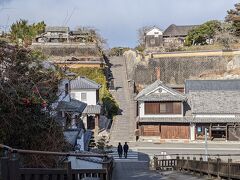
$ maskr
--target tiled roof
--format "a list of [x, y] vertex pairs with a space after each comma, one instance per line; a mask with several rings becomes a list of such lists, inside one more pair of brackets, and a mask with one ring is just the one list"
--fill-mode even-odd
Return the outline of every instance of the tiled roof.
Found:
[[169, 93], [159, 94], [151, 93], [153, 94], [150, 94], [146, 96], [139, 97], [138, 100], [145, 101], [183, 101], [185, 98], [182, 97], [177, 95], [176, 96]]
[[231, 80], [186, 80], [185, 85], [185, 92], [187, 93], [190, 91], [200, 91], [205, 90], [212, 91], [218, 90], [227, 91], [231, 91], [240, 90], [240, 79], [235, 79]]
[[145, 117], [143, 118], [144, 117], [138, 119], [139, 122], [163, 122], [172, 123], [170, 122], [175, 123], [190, 123], [192, 118], [193, 117]]
[[216, 118], [212, 117], [204, 118], [195, 118], [190, 116], [184, 117], [165, 117], [147, 118], [140, 118], [139, 117], [138, 122], [145, 123], [150, 123], [148, 122], [154, 123], [152, 122], [159, 123], [231, 123], [240, 122], [240, 118]]
[[201, 123], [229, 123], [240, 122], [240, 118], [221, 118], [223, 117], [219, 118], [212, 118], [214, 117], [210, 118], [209, 117], [207, 118], [201, 118], [197, 117], [199, 118], [194, 118], [193, 117], [192, 122]]
[[190, 91], [189, 94], [189, 98], [191, 106], [191, 110], [193, 114], [239, 114], [240, 112], [240, 91]]
[[[182, 94], [179, 92], [164, 85], [160, 80], [156, 80], [153, 84], [150, 85], [145, 88], [136, 96], [135, 100], [150, 101], [185, 101], [186, 99], [186, 97]], [[162, 87], [168, 91], [167, 93], [160, 93], [158, 94], [154, 93], [150, 93], [159, 87]], [[148, 94], [149, 93], [151, 94]]]
[[151, 27], [147, 28], [144, 32], [146, 34], [154, 29], [158, 29], [159, 31], [163, 31], [163, 30], [156, 26]]
[[92, 80], [89, 79], [85, 77], [79, 77], [75, 79], [70, 81], [70, 86], [71, 90], [78, 89], [100, 89], [101, 87], [101, 85]]
[[171, 37], [178, 36], [187, 36], [188, 32], [194, 28], [198, 27], [196, 26], [198, 25], [192, 25], [178, 26], [174, 24], [171, 25], [164, 31], [163, 36], [167, 36]]
[[85, 108], [86, 108], [87, 104], [83, 102], [73, 99], [70, 102], [64, 101], [59, 102], [58, 106], [57, 106], [56, 110], [61, 111], [76, 112], [78, 112], [82, 113]]
[[49, 26], [45, 28], [45, 32], [66, 32], [66, 34], [69, 30], [69, 27], [57, 26]]
[[86, 105], [88, 106], [84, 109], [83, 113], [88, 114], [100, 114], [101, 112], [101, 106], [99, 105]]
[[64, 137], [66, 140], [68, 142], [72, 145], [74, 146], [76, 143], [77, 138], [80, 133], [82, 130], [83, 129], [76, 129], [72, 130], [68, 130], [63, 132], [64, 136]]

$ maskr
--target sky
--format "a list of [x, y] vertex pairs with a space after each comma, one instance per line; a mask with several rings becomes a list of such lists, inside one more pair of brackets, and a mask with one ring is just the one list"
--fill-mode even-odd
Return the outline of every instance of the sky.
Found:
[[96, 28], [103, 37], [107, 40], [109, 47], [121, 46], [134, 47], [137, 45], [137, 30], [144, 26], [157, 26], [164, 31], [170, 24], [183, 25], [190, 25], [201, 24], [211, 19], [223, 20], [227, 13], [227, 10], [234, 8], [235, 3], [239, 2], [239, 0], [0, 0], [0, 28], [5, 29], [14, 22], [20, 19], [26, 19], [31, 23], [38, 22], [43, 20], [48, 26], [69, 26], [72, 30], [80, 26], [87, 26]]

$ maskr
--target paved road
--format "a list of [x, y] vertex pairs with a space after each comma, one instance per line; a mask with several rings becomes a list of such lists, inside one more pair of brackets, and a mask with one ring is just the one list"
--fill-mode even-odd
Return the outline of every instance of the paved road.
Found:
[[[151, 157], [161, 154], [161, 152], [165, 152], [168, 154], [204, 154], [205, 152], [205, 147], [204, 143], [191, 143], [187, 144], [181, 143], [172, 143], [158, 144], [143, 142], [137, 142], [130, 145], [132, 149], [132, 150], [146, 154]], [[223, 143], [209, 143], [208, 146], [208, 154], [237, 154], [239, 155], [237, 156], [230, 155], [232, 156], [230, 157], [235, 161], [240, 161], [240, 144], [238, 143], [225, 143], [221, 142]], [[220, 158], [224, 159], [222, 160], [227, 160], [230, 156], [225, 156]]]
[[139, 161], [140, 162], [117, 162], [115, 165], [113, 173], [113, 180], [198, 180], [196, 179], [200, 180], [207, 179], [203, 177], [201, 178], [196, 176], [192, 176], [187, 174], [183, 174], [178, 172], [172, 171], [164, 172], [160, 172], [149, 170], [148, 163]]
[[112, 94], [117, 101], [119, 105], [121, 110], [120, 115], [116, 116], [116, 118], [114, 119], [111, 131], [110, 140], [110, 144], [115, 145], [115, 146], [120, 142], [124, 143], [125, 142], [131, 142], [135, 141], [134, 131], [135, 129], [135, 116], [134, 118], [135, 113], [134, 102], [130, 97], [130, 90], [129, 90], [127, 78], [126, 71], [125, 61], [123, 57], [113, 57], [109, 60], [112, 65], [112, 67], [111, 68], [114, 80], [114, 85], [116, 89], [116, 91], [112, 91]]

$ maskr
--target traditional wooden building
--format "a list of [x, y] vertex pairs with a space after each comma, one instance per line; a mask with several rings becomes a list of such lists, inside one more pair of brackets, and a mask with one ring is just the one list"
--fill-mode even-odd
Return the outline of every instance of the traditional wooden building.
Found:
[[45, 28], [45, 32], [42, 34], [36, 37], [36, 42], [44, 43], [49, 42], [56, 43], [63, 42], [67, 42], [69, 39], [69, 27], [57, 26], [49, 26]]
[[163, 40], [164, 46], [167, 46], [171, 44], [172, 43], [179, 46], [183, 46], [185, 39], [185, 38], [188, 34], [189, 31], [197, 27], [197, 25], [186, 25], [178, 26], [174, 24], [171, 24], [163, 33]]
[[70, 31], [69, 34], [69, 40], [72, 42], [89, 43], [90, 43], [94, 42], [96, 37], [96, 33], [95, 30], [91, 29], [80, 28], [74, 31]]
[[144, 33], [144, 37], [145, 45], [146, 48], [158, 47], [162, 47], [163, 45], [163, 31], [160, 29], [156, 27], [154, 27], [150, 29]]
[[185, 84], [185, 92], [188, 97], [188, 102], [190, 107], [188, 114], [192, 115], [191, 125], [192, 129], [192, 133], [196, 135], [191, 138], [194, 140], [204, 139], [205, 133], [205, 129], [207, 129], [207, 135], [209, 139], [214, 140], [218, 139], [221, 140], [240, 140], [240, 80], [187, 80]]
[[205, 137], [205, 132], [207, 132], [207, 136], [209, 140], [228, 140], [232, 141], [236, 140], [240, 140], [240, 80], [187, 80], [185, 86], [185, 94], [181, 93], [182, 87], [180, 93], [177, 89], [173, 89], [163, 84], [161, 81], [158, 80], [144, 89], [137, 95], [135, 99], [137, 102], [137, 135], [140, 140], [164, 140], [168, 139], [175, 140], [203, 140]]
[[79, 77], [70, 81], [68, 80], [62, 81], [59, 95], [60, 99], [57, 105], [56, 109], [59, 114], [57, 118], [60, 124], [66, 129], [75, 129], [82, 128], [95, 131], [97, 135], [99, 128], [99, 122], [101, 111], [101, 106], [99, 102], [99, 90], [102, 86], [95, 82], [85, 77]]
[[101, 87], [101, 85], [85, 77], [79, 77], [75, 79], [70, 81], [70, 95], [72, 99], [80, 101], [87, 104], [87, 105], [83, 112], [82, 113], [82, 119], [86, 129], [94, 130], [98, 132], [99, 126], [99, 121], [101, 110], [101, 106], [99, 103], [99, 90]]
[[137, 102], [137, 116], [138, 114], [137, 120], [138, 134], [140, 139], [148, 139], [148, 140], [152, 139], [156, 140], [165, 139], [189, 139], [190, 135], [190, 126], [189, 122], [184, 115], [184, 105], [186, 102], [187, 98], [181, 93], [164, 85], [159, 79], [152, 84], [144, 89], [139, 93], [135, 99]]

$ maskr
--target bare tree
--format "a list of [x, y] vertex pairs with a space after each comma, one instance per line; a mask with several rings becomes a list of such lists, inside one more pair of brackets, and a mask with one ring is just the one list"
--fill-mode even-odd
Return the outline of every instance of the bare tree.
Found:
[[225, 50], [228, 50], [232, 47], [230, 47], [232, 43], [236, 42], [237, 40], [236, 36], [234, 36], [234, 33], [231, 27], [231, 24], [229, 23], [222, 23], [221, 26], [221, 28], [216, 32], [215, 36], [215, 40], [218, 42], [223, 46]]
[[144, 26], [142, 27], [137, 30], [138, 34], [138, 41], [139, 45], [144, 45], [145, 39], [145, 35], [146, 31], [152, 28], [151, 26]]

